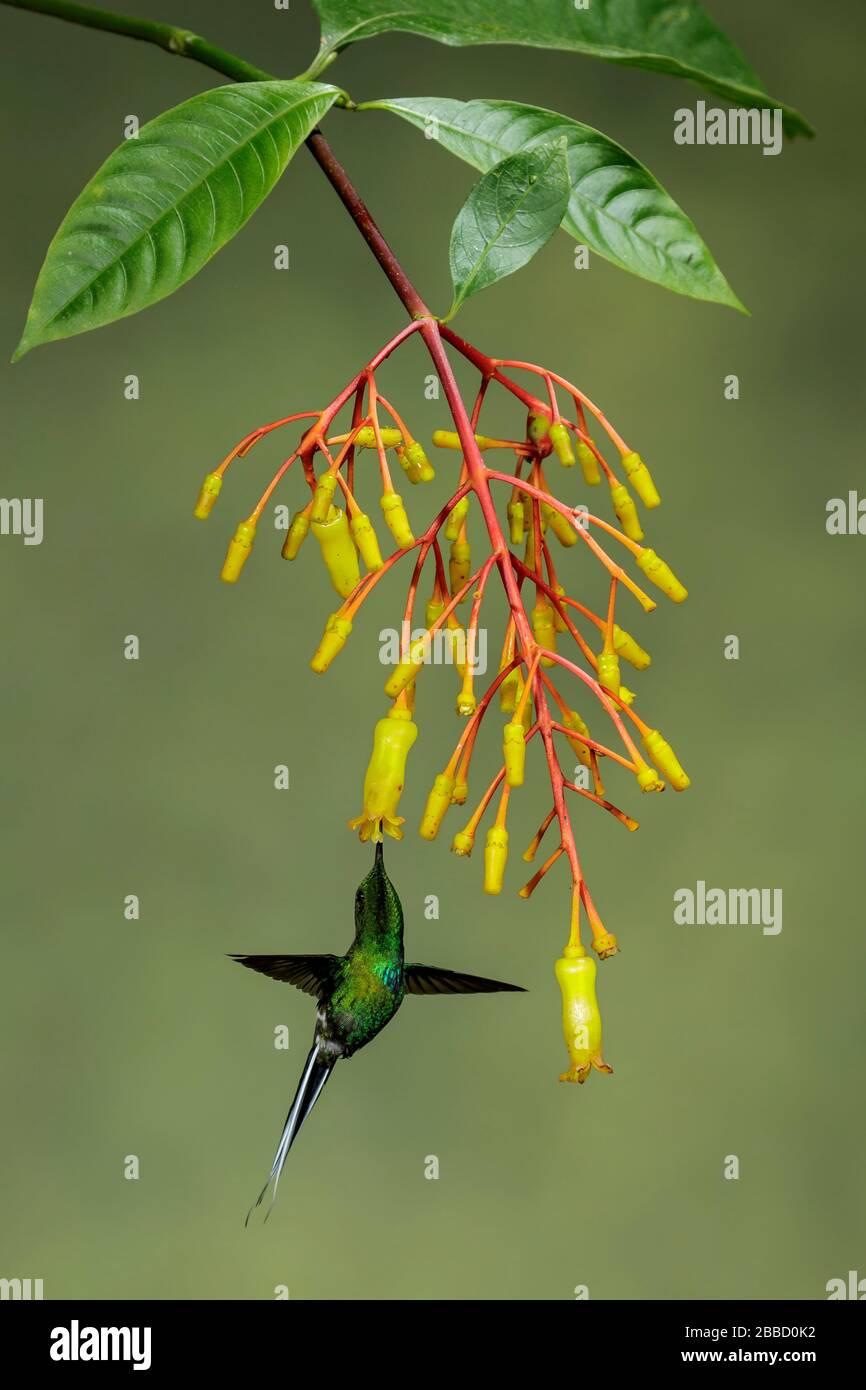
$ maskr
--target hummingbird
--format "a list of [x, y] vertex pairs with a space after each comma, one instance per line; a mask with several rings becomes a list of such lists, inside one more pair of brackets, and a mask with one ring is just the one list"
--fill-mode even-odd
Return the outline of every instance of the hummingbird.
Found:
[[274, 1187], [266, 1219], [276, 1198], [278, 1180], [292, 1145], [338, 1061], [348, 1058], [371, 1041], [394, 1018], [407, 993], [417, 995], [524, 992], [520, 986], [421, 964], [404, 962], [404, 919], [399, 897], [385, 870], [382, 842], [376, 844], [373, 866], [356, 891], [354, 907], [355, 936], [345, 955], [232, 955], [230, 959], [277, 980], [289, 983], [317, 999], [315, 1036], [278, 1144], [270, 1174], [246, 1220]]

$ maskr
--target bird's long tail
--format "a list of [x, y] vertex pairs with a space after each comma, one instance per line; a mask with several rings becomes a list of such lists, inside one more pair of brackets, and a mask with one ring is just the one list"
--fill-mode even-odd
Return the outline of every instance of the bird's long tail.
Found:
[[334, 1062], [321, 1060], [316, 1043], [309, 1054], [291, 1107], [283, 1129], [270, 1174], [256, 1201], [247, 1214], [245, 1225], [247, 1225], [254, 1210], [260, 1206], [269, 1189], [273, 1187], [272, 1195], [265, 1218], [267, 1220], [276, 1198], [279, 1179], [289, 1151], [302, 1125], [310, 1113], [333, 1069]]

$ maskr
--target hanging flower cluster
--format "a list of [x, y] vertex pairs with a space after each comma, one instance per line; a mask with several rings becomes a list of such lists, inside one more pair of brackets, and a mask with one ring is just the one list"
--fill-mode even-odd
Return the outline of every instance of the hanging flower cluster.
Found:
[[[417, 537], [393, 479], [395, 467], [412, 487], [435, 477], [428, 454], [391, 403], [379, 392], [376, 375], [385, 360], [421, 326], [415, 321], [390, 340], [325, 409], [295, 414], [254, 430], [205, 478], [194, 512], [201, 519], [211, 514], [229, 464], [277, 428], [305, 421], [301, 438], [230, 541], [221, 578], [236, 583], [252, 549], [258, 522], [273, 493], [294, 463], [303, 471], [306, 501], [292, 517], [281, 554], [293, 562], [311, 532], [340, 605], [331, 613], [310, 665], [324, 674], [346, 644], [362, 606], [380, 580], [405, 556], [415, 560], [404, 608], [400, 659], [384, 685], [391, 706], [376, 725], [360, 814], [349, 824], [363, 839], [402, 838], [404, 821], [399, 811], [409, 753], [418, 735], [413, 716], [416, 686], [436, 640], [448, 642], [460, 678], [455, 707], [465, 726], [428, 795], [420, 825], [421, 838], [434, 840], [450, 807], [468, 804], [473, 753], [483, 722], [496, 701], [501, 712], [501, 766], [451, 841], [456, 855], [470, 856], [487, 809], [497, 800], [484, 843], [484, 892], [501, 892], [509, 853], [508, 803], [524, 784], [528, 744], [541, 742], [551, 784], [552, 806], [523, 857], [531, 863], [554, 822], [558, 844], [519, 892], [528, 899], [560, 857], [570, 867], [570, 936], [555, 969], [563, 997], [563, 1027], [571, 1065], [561, 1079], [583, 1083], [592, 1069], [611, 1071], [603, 1059], [594, 965], [581, 940], [581, 917], [585, 912], [595, 952], [602, 961], [617, 953], [617, 940], [602, 924], [580, 864], [568, 803], [570, 794], [592, 801], [633, 831], [638, 822], [607, 799], [602, 767], [630, 773], [642, 793], [687, 789], [690, 781], [664, 735], [636, 713], [636, 696], [621, 680], [623, 662], [640, 673], [652, 658], [617, 620], [617, 601], [623, 589], [648, 613], [656, 602], [620, 562], [633, 563], [641, 578], [677, 604], [688, 594], [669, 566], [647, 545], [637, 503], [652, 511], [661, 499], [648, 467], [586, 395], [563, 377], [532, 363], [487, 357], [440, 323], [440, 338], [478, 369], [479, 385], [469, 423], [455, 415], [456, 430], [436, 430], [433, 445], [460, 460], [456, 487], [447, 503]], [[476, 690], [475, 648], [481, 611], [494, 568], [504, 588], [508, 614], [497, 674], [483, 693]], [[584, 546], [607, 573], [607, 610], [598, 614], [571, 593], [553, 562], [552, 540], [567, 551]], [[492, 386], [505, 391], [526, 410], [524, 437], [504, 439], [479, 432], [481, 412]], [[587, 489], [607, 486], [616, 524], [555, 495], [549, 480], [552, 466], [577, 471]], [[392, 544], [384, 555], [378, 530], [358, 499], [359, 461], [365, 451], [375, 457], [381, 492], [378, 505]], [[472, 558], [467, 526], [472, 507], [479, 509], [490, 542], [481, 561]], [[582, 786], [564, 776], [558, 750], [564, 742], [586, 770]], [[424, 635], [410, 639], [422, 581], [427, 584]], [[566, 680], [593, 699], [579, 712], [563, 684]], [[611, 465], [590, 425], [618, 463]], [[511, 468], [490, 462], [505, 455]]]

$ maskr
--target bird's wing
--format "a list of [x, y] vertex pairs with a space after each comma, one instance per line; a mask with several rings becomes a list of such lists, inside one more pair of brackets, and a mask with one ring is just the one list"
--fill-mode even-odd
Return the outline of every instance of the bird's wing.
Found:
[[339, 958], [333, 955], [232, 955], [230, 958], [245, 966], [279, 981], [286, 982], [314, 997], [320, 997], [334, 982], [336, 966]]
[[449, 994], [469, 994], [495, 992], [525, 992], [522, 987], [507, 983], [416, 963], [405, 965], [405, 984], [407, 993], [418, 995]]

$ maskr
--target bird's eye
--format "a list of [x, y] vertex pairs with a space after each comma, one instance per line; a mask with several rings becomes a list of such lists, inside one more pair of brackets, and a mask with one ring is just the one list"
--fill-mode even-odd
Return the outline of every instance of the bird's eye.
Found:
[[360, 910], [363, 906], [364, 902], [364, 895], [362, 890], [358, 888], [355, 898], [355, 906], [356, 910]]

